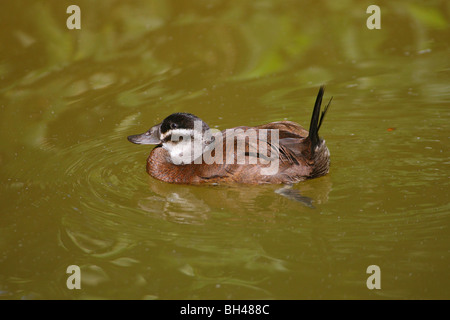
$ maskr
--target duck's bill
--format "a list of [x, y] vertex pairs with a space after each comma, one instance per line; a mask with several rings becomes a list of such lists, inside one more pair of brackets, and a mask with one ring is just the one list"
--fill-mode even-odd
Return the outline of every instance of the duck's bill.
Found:
[[157, 145], [161, 143], [160, 136], [160, 124], [153, 127], [146, 132], [141, 134], [133, 135], [128, 136], [127, 139], [131, 142], [136, 144], [153, 145]]

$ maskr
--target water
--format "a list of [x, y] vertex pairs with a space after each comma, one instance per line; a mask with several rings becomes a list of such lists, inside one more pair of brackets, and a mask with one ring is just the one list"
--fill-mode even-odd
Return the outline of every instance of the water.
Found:
[[[81, 30], [66, 29], [67, 4], [36, 1], [25, 6], [20, 1], [3, 3], [0, 12], [0, 125], [0, 298], [9, 299], [345, 299], [449, 299], [449, 92], [448, 6], [443, 2], [381, 2], [382, 29], [367, 30], [365, 8], [355, 1], [310, 3], [301, 1], [216, 2], [144, 1], [125, 3], [79, 1], [82, 17]], [[241, 125], [254, 125], [287, 119], [307, 126], [319, 85], [326, 84], [325, 99], [334, 96], [332, 105], [320, 132], [331, 152], [331, 167], [329, 175], [293, 186], [314, 201], [314, 210], [276, 194], [277, 186], [178, 186], [155, 181], [145, 173], [145, 160], [151, 148], [130, 144], [125, 137], [146, 130], [173, 112], [191, 112], [215, 128], [223, 129]], [[81, 270], [81, 290], [69, 290], [66, 285], [68, 265], [78, 265]], [[377, 264], [381, 271], [381, 290], [368, 290], [366, 268]]]

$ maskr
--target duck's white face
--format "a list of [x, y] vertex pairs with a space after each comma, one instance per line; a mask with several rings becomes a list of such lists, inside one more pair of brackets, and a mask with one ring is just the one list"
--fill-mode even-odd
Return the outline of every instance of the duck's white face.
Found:
[[206, 144], [203, 138], [202, 132], [194, 129], [184, 129], [179, 128], [175, 129], [172, 129], [161, 135], [162, 145], [169, 153], [171, 162], [178, 165], [194, 163], [196, 158], [197, 159], [201, 158]]
[[206, 133], [209, 132], [209, 126], [199, 118], [194, 115], [187, 113], [175, 113], [164, 119], [162, 123], [151, 128], [143, 134], [130, 136], [128, 138], [129, 141], [137, 144], [159, 144], [168, 151], [170, 157], [169, 161], [177, 165], [195, 163], [195, 159], [200, 159], [203, 152], [211, 140]]

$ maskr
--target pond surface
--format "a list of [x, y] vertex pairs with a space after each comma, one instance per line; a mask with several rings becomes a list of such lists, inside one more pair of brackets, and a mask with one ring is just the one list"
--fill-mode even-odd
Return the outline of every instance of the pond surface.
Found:
[[[381, 30], [369, 30], [366, 26], [368, 4], [355, 1], [188, 1], [78, 1], [81, 11], [81, 30], [68, 30], [66, 25], [68, 1], [2, 2], [0, 20], [0, 299], [437, 299], [450, 299], [449, 113], [450, 92], [449, 7], [445, 1], [381, 1]], [[146, 175], [145, 162], [151, 147], [130, 144], [125, 137], [147, 130], [173, 112], [191, 112], [215, 128], [223, 129], [241, 125], [255, 125], [284, 119], [296, 121], [307, 128], [318, 87], [326, 84], [325, 99], [334, 98], [320, 133], [331, 151], [331, 173], [320, 178], [299, 183], [293, 187], [314, 201], [313, 209], [279, 195], [276, 186], [185, 186], [162, 183]], [[81, 270], [81, 290], [69, 290], [66, 285], [68, 265], [78, 265]], [[368, 265], [380, 266], [381, 289], [368, 290], [366, 283]]]

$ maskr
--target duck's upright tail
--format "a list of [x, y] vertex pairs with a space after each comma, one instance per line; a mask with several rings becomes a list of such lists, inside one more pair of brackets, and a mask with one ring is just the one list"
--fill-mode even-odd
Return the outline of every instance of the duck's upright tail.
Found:
[[311, 143], [311, 153], [313, 156], [317, 148], [321, 144], [321, 140], [318, 134], [319, 130], [330, 105], [332, 97], [322, 112], [320, 114], [322, 101], [324, 93], [324, 86], [321, 86], [318, 93], [315, 103], [311, 119], [309, 130], [309, 136]]
[[310, 178], [312, 178], [324, 175], [329, 172], [330, 158], [330, 154], [328, 149], [325, 144], [324, 140], [320, 139], [319, 134], [319, 130], [330, 105], [332, 97], [321, 113], [321, 106], [324, 93], [324, 86], [321, 86], [318, 93], [315, 103], [312, 115], [309, 130], [310, 148], [310, 152], [312, 163], [312, 170], [310, 174]]

